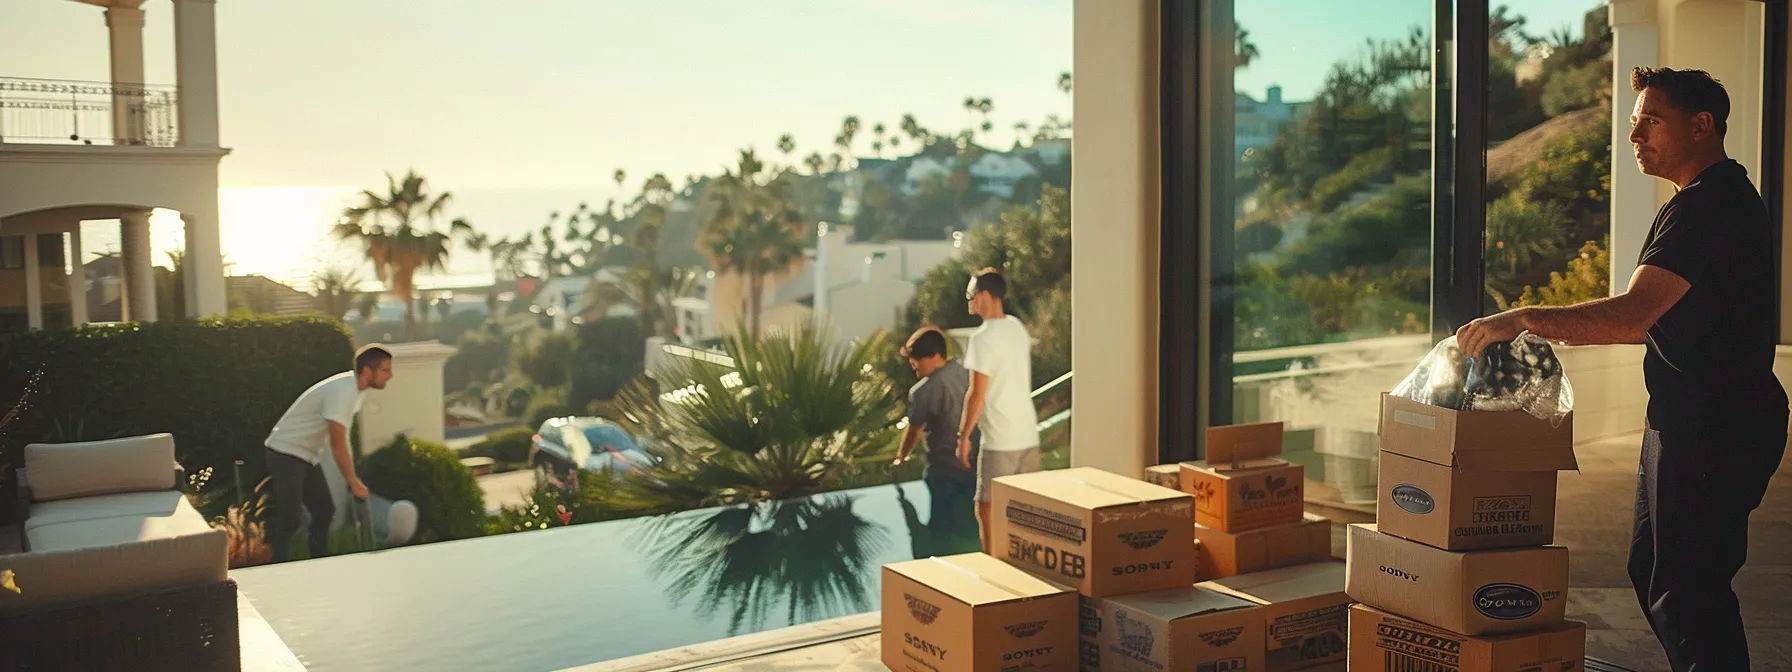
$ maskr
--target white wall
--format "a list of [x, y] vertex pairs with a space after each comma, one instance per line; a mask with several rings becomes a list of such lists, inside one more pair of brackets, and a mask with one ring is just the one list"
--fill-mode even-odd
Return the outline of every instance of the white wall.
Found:
[[1138, 475], [1156, 454], [1158, 408], [1157, 361], [1159, 212], [1158, 55], [1159, 2], [1152, 0], [1076, 0], [1074, 10], [1074, 113], [1072, 207], [1072, 246], [1077, 276], [1072, 288], [1074, 381], [1071, 460], [1074, 466], [1091, 466], [1126, 475]]

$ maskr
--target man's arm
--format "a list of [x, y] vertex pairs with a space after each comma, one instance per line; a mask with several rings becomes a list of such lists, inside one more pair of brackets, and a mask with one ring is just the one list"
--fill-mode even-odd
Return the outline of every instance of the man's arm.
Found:
[[1549, 340], [1573, 345], [1635, 344], [1644, 342], [1647, 331], [1689, 291], [1690, 283], [1675, 273], [1656, 266], [1642, 265], [1637, 268], [1625, 294], [1564, 307], [1527, 307], [1473, 321], [1461, 328], [1457, 335], [1458, 345], [1467, 356], [1478, 356], [1488, 344], [1511, 340], [1524, 330]]
[[963, 420], [958, 433], [961, 442], [968, 441], [982, 414], [990, 379], [986, 373], [972, 371], [971, 387], [966, 398], [966, 406]]
[[368, 498], [368, 490], [356, 474], [347, 433], [347, 427], [335, 421], [328, 421], [329, 439], [334, 460], [342, 474], [346, 484], [352, 494], [358, 499], [364, 500]]
[[904, 435], [898, 455], [892, 466], [899, 465], [910, 457], [915, 446], [924, 435], [925, 425], [911, 422]]

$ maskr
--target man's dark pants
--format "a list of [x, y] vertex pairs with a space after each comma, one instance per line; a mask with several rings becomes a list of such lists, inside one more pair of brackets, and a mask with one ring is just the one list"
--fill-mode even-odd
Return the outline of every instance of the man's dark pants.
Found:
[[1645, 433], [1638, 475], [1634, 533], [1628, 569], [1643, 611], [1676, 672], [1706, 672], [1748, 670], [1749, 658], [1738, 602], [1730, 584], [1747, 559], [1748, 514], [1758, 507], [1784, 452], [1788, 435], [1785, 416], [1765, 421], [1747, 422], [1705, 432], [1649, 430]]
[[319, 558], [326, 554], [330, 525], [334, 515], [334, 504], [326, 478], [320, 466], [294, 456], [268, 449], [266, 453], [266, 465], [271, 481], [275, 516], [266, 529], [266, 537], [275, 562], [290, 560], [292, 537], [302, 525], [301, 506], [309, 512], [311, 519], [307, 541], [310, 558]]

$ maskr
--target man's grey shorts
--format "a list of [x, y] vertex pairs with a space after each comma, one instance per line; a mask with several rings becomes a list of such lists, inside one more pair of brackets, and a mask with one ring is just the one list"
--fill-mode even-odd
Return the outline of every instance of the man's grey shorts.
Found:
[[979, 502], [989, 502], [993, 480], [1000, 477], [1041, 471], [1040, 447], [1034, 446], [1022, 450], [1004, 451], [983, 450], [979, 452], [977, 463], [978, 482], [974, 498]]

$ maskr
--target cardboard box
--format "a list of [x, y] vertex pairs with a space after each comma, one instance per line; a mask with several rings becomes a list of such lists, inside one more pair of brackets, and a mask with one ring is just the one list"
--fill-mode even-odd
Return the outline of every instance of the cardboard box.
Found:
[[1086, 596], [1102, 597], [1193, 585], [1195, 573], [1195, 549], [1193, 543], [1193, 499], [1187, 494], [1093, 468], [1076, 468], [995, 478], [991, 494], [993, 525], [992, 543], [1007, 561], [1046, 578], [1074, 586]]
[[1283, 425], [1278, 422], [1208, 428], [1206, 436], [1206, 461], [1182, 463], [1181, 489], [1196, 496], [1196, 523], [1218, 530], [1233, 532], [1300, 522], [1304, 508], [1304, 467], [1271, 457], [1281, 452]]
[[1077, 595], [1070, 589], [1043, 581], [990, 556], [979, 553], [909, 561], [884, 566], [882, 580], [882, 663], [896, 672], [980, 672], [988, 670], [1015, 670], [1069, 672], [1077, 669]]
[[1424, 404], [1383, 393], [1378, 433], [1382, 451], [1419, 459], [1435, 464], [1473, 470], [1518, 471], [1553, 471], [1578, 469], [1573, 452], [1573, 418], [1571, 413], [1557, 425], [1521, 411], [1458, 411]]
[[1352, 524], [1348, 531], [1346, 594], [1357, 601], [1464, 635], [1478, 636], [1547, 628], [1564, 622], [1569, 573], [1569, 550], [1559, 546], [1548, 546], [1462, 552], [1448, 551], [1377, 532], [1375, 525]]
[[1379, 499], [1376, 519], [1379, 531], [1447, 550], [1468, 550], [1552, 544], [1556, 509], [1557, 472], [1549, 471], [1464, 470], [1393, 453], [1383, 453], [1379, 468]]
[[1240, 575], [1203, 583], [1198, 586], [1241, 598], [1263, 606], [1260, 611], [1265, 629], [1265, 669], [1271, 672], [1301, 670], [1346, 661], [1347, 613], [1352, 601], [1344, 591], [1346, 569], [1343, 562], [1334, 560]]
[[1243, 599], [1192, 586], [1173, 590], [1151, 592], [1104, 599], [1083, 597], [1080, 630], [1082, 669], [1106, 672], [1162, 672], [1166, 670], [1196, 670], [1216, 672], [1258, 672], [1263, 670], [1263, 625], [1259, 607]]
[[1439, 672], [1580, 672], [1584, 671], [1586, 625], [1571, 620], [1542, 630], [1486, 637], [1466, 636], [1359, 604], [1351, 607], [1349, 615], [1350, 649], [1348, 669], [1353, 671], [1428, 670]]
[[1147, 483], [1180, 491], [1181, 468], [1179, 464], [1165, 464], [1147, 467], [1144, 479]]
[[1202, 578], [1220, 578], [1331, 559], [1331, 521], [1315, 514], [1304, 514], [1303, 522], [1238, 532], [1228, 532], [1199, 525], [1195, 526], [1195, 535], [1200, 544], [1197, 565]]

